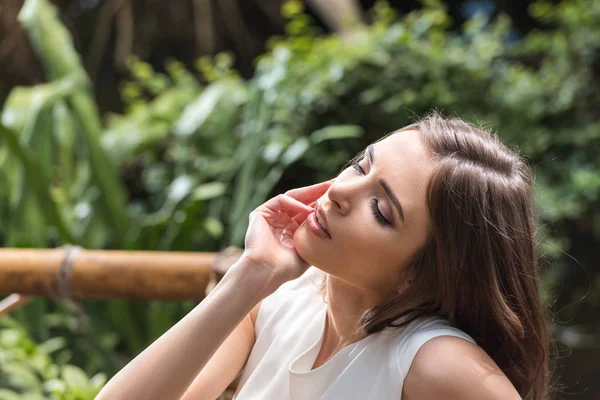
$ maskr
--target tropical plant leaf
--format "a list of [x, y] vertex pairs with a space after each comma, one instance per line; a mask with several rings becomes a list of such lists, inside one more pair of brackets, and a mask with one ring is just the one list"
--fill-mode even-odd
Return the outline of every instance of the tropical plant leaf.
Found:
[[0, 124], [0, 134], [14, 155], [18, 157], [23, 166], [27, 179], [35, 193], [39, 206], [48, 222], [55, 226], [61, 237], [64, 242], [73, 243], [78, 243], [77, 239], [72, 233], [71, 229], [66, 223], [55, 205], [50, 193], [49, 182], [49, 177], [45, 175], [45, 171], [40, 166], [35, 156], [30, 149], [20, 145], [16, 134], [7, 128]]
[[100, 137], [102, 132], [99, 114], [91, 94], [89, 81], [67, 30], [58, 18], [56, 6], [46, 0], [26, 0], [19, 14], [19, 20], [24, 26], [29, 37], [51, 80], [55, 80], [71, 76], [78, 81], [84, 80], [87, 84], [67, 97], [68, 102], [78, 123], [81, 127], [81, 133], [87, 147], [93, 178], [101, 190], [101, 197], [106, 213], [106, 219], [113, 228], [112, 232], [123, 244], [126, 240], [128, 224], [128, 215], [126, 211], [126, 201], [125, 190], [119, 181], [116, 168], [111, 159], [101, 146]]
[[237, 79], [228, 79], [221, 81], [216, 81], [204, 89], [197, 99], [190, 103], [184, 110], [181, 116], [174, 126], [174, 130], [175, 134], [183, 136], [190, 136], [201, 129], [214, 111], [219, 109], [219, 103], [226, 99], [231, 104], [239, 106], [245, 103], [248, 98], [245, 85]]

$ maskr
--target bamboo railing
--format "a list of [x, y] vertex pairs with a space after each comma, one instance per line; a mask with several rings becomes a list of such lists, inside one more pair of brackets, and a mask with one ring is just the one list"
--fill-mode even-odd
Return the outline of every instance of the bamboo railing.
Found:
[[0, 316], [25, 305], [35, 296], [66, 298], [77, 300], [81, 299], [122, 298], [138, 299], [201, 300], [223, 275], [229, 266], [239, 258], [242, 250], [230, 247], [219, 253], [200, 253], [102, 250], [85, 250], [75, 246], [67, 246], [55, 249], [0, 249], [0, 293], [7, 294], [14, 293], [0, 302]]

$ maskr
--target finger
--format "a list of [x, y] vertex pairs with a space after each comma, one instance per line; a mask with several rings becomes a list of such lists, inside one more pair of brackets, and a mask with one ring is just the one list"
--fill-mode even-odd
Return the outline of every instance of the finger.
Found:
[[295, 231], [297, 230], [299, 225], [294, 221], [292, 219], [286, 226], [281, 233], [280, 237], [280, 241], [285, 245], [292, 248], [294, 247], [293, 243], [293, 239]]
[[260, 208], [265, 208], [274, 213], [281, 211], [290, 214], [304, 214], [309, 213], [313, 211], [313, 209], [298, 200], [284, 194], [280, 194], [264, 203]]
[[[307, 214], [301, 213], [291, 216], [293, 217], [291, 218], [299, 224], [301, 224], [307, 218], [310, 213], [305, 213]], [[311, 208], [311, 213], [316, 208], [317, 201], [315, 201], [307, 205]]]
[[299, 225], [300, 225], [305, 221], [308, 216], [307, 214], [303, 215], [299, 214], [294, 217], [291, 219], [295, 222]]
[[330, 180], [313, 185], [289, 190], [285, 194], [301, 202], [306, 204], [311, 203], [315, 201], [323, 195], [329, 188], [332, 184], [334, 180]]
[[333, 180], [330, 180], [312, 185], [293, 189], [289, 190], [285, 194], [298, 200], [306, 204], [317, 200], [320, 196], [326, 192], [333, 182]]
[[289, 222], [284, 229], [284, 232], [291, 237], [293, 237], [295, 233], [299, 226], [300, 225], [293, 220], [290, 220]]
[[284, 231], [285, 232], [281, 234], [280, 238], [280, 242], [285, 246], [289, 248], [294, 248], [293, 240], [293, 236], [290, 235]]

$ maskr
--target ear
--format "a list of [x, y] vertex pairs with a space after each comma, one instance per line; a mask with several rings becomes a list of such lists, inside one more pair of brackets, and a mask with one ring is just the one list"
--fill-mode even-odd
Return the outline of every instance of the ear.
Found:
[[399, 283], [397, 291], [401, 293], [407, 289], [411, 285], [414, 280], [416, 275], [416, 271], [415, 264], [411, 263], [402, 267], [399, 279]]

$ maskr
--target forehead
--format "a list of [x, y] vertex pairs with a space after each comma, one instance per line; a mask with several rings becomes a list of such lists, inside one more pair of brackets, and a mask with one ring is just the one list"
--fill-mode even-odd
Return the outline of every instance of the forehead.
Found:
[[421, 214], [426, 211], [426, 189], [436, 164], [424, 143], [419, 132], [415, 130], [408, 130], [395, 133], [374, 144], [375, 167], [379, 170], [383, 179], [387, 181], [393, 191], [399, 199], [407, 215], [407, 220], [416, 214]]
[[415, 161], [420, 158], [424, 159], [426, 161], [430, 159], [429, 152], [423, 142], [421, 134], [416, 130], [408, 130], [404, 131], [399, 131], [388, 136], [384, 139], [374, 144], [379, 151], [383, 151], [385, 149], [390, 149], [392, 153], [402, 153], [403, 156], [414, 158]]

